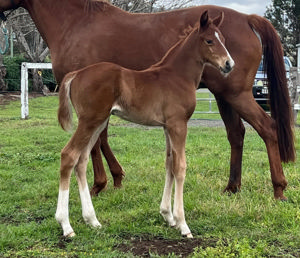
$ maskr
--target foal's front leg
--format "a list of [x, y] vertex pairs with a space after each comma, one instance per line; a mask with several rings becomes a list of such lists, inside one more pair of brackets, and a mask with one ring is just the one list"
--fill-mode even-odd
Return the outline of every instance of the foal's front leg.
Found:
[[172, 210], [171, 200], [172, 194], [172, 190], [174, 178], [172, 164], [172, 153], [171, 149], [169, 136], [166, 130], [165, 129], [166, 145], [166, 160], [165, 164], [166, 170], [166, 174], [165, 185], [162, 199], [160, 207], [160, 213], [170, 226], [175, 227], [176, 223], [173, 217]]
[[[175, 179], [175, 190], [174, 201], [173, 214], [176, 227], [180, 230], [182, 235], [186, 236], [189, 238], [193, 237], [189, 228], [185, 220], [184, 208], [183, 199], [183, 189], [186, 172], [185, 144], [187, 132], [187, 123], [185, 122], [176, 121], [176, 123], [168, 126], [167, 129], [167, 133], [169, 136], [171, 151], [172, 152], [171, 157], [172, 162], [170, 166], [172, 166], [172, 172]], [[165, 196], [163, 196], [164, 201]]]

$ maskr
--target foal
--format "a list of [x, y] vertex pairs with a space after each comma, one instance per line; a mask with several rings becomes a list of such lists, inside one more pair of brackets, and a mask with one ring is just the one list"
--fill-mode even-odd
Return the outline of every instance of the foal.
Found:
[[[195, 91], [200, 81], [205, 62], [209, 63], [225, 74], [230, 72], [234, 66], [234, 62], [224, 46], [224, 39], [218, 28], [223, 20], [223, 13], [212, 21], [206, 11], [200, 16], [200, 24], [192, 29], [191, 33], [182, 39], [169, 50], [160, 62], [143, 71], [136, 71], [127, 69], [115, 64], [105, 62], [92, 65], [66, 75], [61, 85], [59, 96], [60, 103], [58, 113], [59, 122], [64, 130], [72, 129], [72, 109], [70, 103], [70, 99], [78, 116], [78, 127], [68, 144], [63, 149], [61, 155], [60, 182], [56, 218], [62, 227], [64, 236], [74, 236], [75, 234], [69, 222], [68, 208], [69, 196], [69, 187], [71, 172], [74, 167], [79, 187], [83, 218], [89, 224], [95, 227], [102, 227], [95, 215], [86, 178], [86, 169], [91, 149], [94, 145], [99, 135], [106, 126], [110, 115], [113, 114], [130, 121], [149, 126], [162, 126], [165, 132], [166, 140], [166, 178], [164, 191], [160, 208], [160, 212], [169, 225], [178, 228], [183, 236], [192, 237], [191, 231], [185, 221], [183, 201], [183, 187], [186, 171], [185, 144], [187, 129], [187, 123], [194, 111], [196, 104]], [[175, 193], [173, 214], [171, 210], [171, 197], [174, 178], [175, 178]]]

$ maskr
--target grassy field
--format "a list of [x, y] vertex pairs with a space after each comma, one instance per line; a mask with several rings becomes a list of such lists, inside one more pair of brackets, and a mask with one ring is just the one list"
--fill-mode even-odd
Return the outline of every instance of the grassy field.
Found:
[[[135, 250], [146, 242], [173, 243], [174, 250], [170, 244], [162, 245], [160, 249], [171, 250], [161, 255], [151, 248], [145, 253], [145, 257], [181, 257], [174, 248], [182, 241], [185, 246], [191, 246], [188, 252], [190, 257], [300, 257], [300, 199], [299, 160], [293, 164], [284, 164], [284, 170], [289, 184], [285, 194], [288, 198], [287, 202], [274, 201], [267, 154], [263, 142], [252, 128], [247, 128], [244, 151], [243, 166], [243, 184], [241, 193], [229, 196], [221, 192], [227, 184], [229, 172], [230, 149], [224, 128], [213, 128], [197, 127], [189, 128], [186, 151], [188, 164], [184, 195], [186, 218], [195, 240], [183, 240], [177, 230], [166, 225], [159, 213], [159, 206], [163, 190], [165, 174], [164, 167], [165, 144], [163, 131], [159, 129], [135, 128], [123, 126], [127, 123], [113, 117], [109, 131], [109, 141], [114, 152], [126, 172], [122, 189], [113, 189], [111, 177], [106, 191], [93, 199], [96, 215], [103, 226], [100, 230], [87, 227], [82, 218], [77, 182], [72, 175], [70, 194], [70, 221], [77, 235], [74, 239], [62, 239], [62, 232], [54, 217], [57, 202], [60, 158], [60, 151], [72, 135], [64, 132], [57, 123], [56, 112], [58, 101], [57, 97], [44, 97], [30, 100], [30, 120], [20, 120], [20, 102], [12, 102], [0, 110], [0, 257], [134, 257]], [[300, 129], [296, 128], [296, 146], [299, 154]], [[93, 182], [92, 167], [89, 163], [88, 173], [89, 185]], [[219, 118], [219, 115], [204, 116], [210, 119]]]

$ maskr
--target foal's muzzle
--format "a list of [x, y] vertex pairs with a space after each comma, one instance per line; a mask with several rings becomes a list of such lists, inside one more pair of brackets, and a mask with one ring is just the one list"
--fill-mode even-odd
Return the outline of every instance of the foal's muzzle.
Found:
[[226, 61], [224, 66], [220, 68], [223, 73], [227, 74], [231, 72], [235, 64], [233, 60], [231, 59], [232, 60], [228, 60]]

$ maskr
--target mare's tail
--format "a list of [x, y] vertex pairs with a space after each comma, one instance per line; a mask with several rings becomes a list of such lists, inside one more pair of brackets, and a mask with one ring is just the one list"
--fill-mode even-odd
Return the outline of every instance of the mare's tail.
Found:
[[285, 67], [283, 57], [283, 51], [279, 36], [274, 28], [268, 20], [262, 17], [255, 15], [249, 15], [248, 21], [251, 28], [259, 34], [263, 46], [264, 64], [264, 69], [267, 73], [270, 103], [271, 113], [272, 118], [276, 121], [277, 132], [281, 161], [286, 162], [295, 161], [296, 156], [294, 142], [293, 123], [294, 125], [290, 99], [288, 90]]
[[58, 116], [58, 120], [62, 128], [66, 131], [70, 131], [72, 128], [72, 118], [73, 116], [72, 111], [72, 107], [70, 99], [70, 90], [71, 84], [76, 74], [72, 73], [68, 73], [64, 78], [60, 86], [59, 95], [59, 101]]

